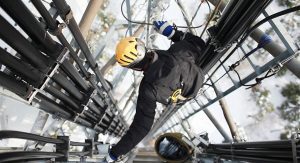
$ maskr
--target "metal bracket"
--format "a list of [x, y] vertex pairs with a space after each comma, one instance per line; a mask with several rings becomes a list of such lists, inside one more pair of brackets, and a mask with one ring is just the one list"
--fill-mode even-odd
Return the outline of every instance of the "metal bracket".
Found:
[[60, 158], [57, 158], [56, 161], [62, 161], [67, 162], [69, 157], [70, 141], [69, 137], [67, 136], [57, 136], [57, 139], [63, 140], [65, 142], [62, 144], [56, 144], [56, 152], [64, 154], [64, 157]]
[[50, 75], [46, 75], [46, 78], [44, 82], [39, 88], [35, 89], [35, 91], [28, 97], [28, 101], [30, 105], [31, 104], [33, 100], [37, 93], [44, 89], [47, 84], [49, 83], [50, 79], [57, 71], [57, 70], [63, 61], [64, 61], [68, 54], [68, 50], [67, 48], [63, 48], [61, 54], [58, 56], [55, 64], [56, 64], [52, 70], [47, 73]]

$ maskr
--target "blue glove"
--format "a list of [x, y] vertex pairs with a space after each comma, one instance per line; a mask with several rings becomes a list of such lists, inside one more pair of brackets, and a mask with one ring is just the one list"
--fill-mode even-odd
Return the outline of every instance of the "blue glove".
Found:
[[117, 160], [117, 156], [116, 158], [110, 151], [107, 156], [105, 158], [107, 163], [111, 163]]
[[169, 22], [165, 21], [155, 21], [153, 22], [154, 26], [154, 29], [161, 34], [169, 38], [169, 39], [172, 38], [172, 37], [175, 33], [175, 31], [173, 27]]

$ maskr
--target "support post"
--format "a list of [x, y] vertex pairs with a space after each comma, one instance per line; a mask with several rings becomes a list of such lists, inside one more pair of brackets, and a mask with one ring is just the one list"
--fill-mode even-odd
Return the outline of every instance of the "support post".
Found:
[[84, 38], [86, 38], [88, 34], [88, 32], [93, 21], [99, 10], [103, 3], [103, 0], [90, 0], [88, 5], [83, 15], [79, 24], [79, 27], [82, 34]]

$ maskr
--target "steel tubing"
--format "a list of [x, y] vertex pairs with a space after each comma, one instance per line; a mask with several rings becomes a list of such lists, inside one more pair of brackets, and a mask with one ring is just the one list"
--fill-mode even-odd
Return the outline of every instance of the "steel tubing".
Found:
[[291, 163], [292, 161], [293, 160], [289, 160], [285, 158], [283, 159], [276, 158], [276, 159], [274, 158], [254, 157], [234, 155], [235, 156], [229, 155], [221, 155], [218, 157], [223, 158], [235, 161], [239, 160], [240, 161], [248, 161], [258, 163]]
[[80, 104], [76, 102], [75, 103], [76, 99], [71, 99], [73, 98], [69, 96], [61, 92], [61, 91], [50, 85], [48, 85], [43, 89], [46, 91], [63, 102], [75, 111], [77, 112], [81, 112]]
[[88, 104], [88, 106], [92, 112], [96, 113], [97, 115], [102, 116], [104, 112], [102, 112], [98, 109], [100, 108], [96, 106], [95, 103], [91, 102]]
[[64, 1], [66, 0], [53, 0], [54, 3], [59, 12], [59, 13], [63, 20], [67, 20], [69, 23], [68, 22], [68, 26], [75, 39], [85, 56], [87, 60], [92, 68], [96, 66], [96, 63], [94, 59], [93, 59], [88, 47], [76, 22], [74, 18], [72, 17], [68, 20], [67, 15], [71, 13], [71, 9], [69, 5]]
[[35, 134], [22, 132], [20, 131], [3, 130], [1, 130], [0, 133], [0, 139], [16, 138], [20, 139], [24, 139], [29, 140], [42, 142], [47, 143], [56, 144], [60, 144], [64, 143], [64, 141], [59, 139], [57, 139], [41, 136]]
[[89, 65], [92, 69], [95, 72], [96, 76], [106, 91], [109, 91], [110, 89], [107, 84], [96, 63], [92, 56], [92, 55], [86, 43], [74, 18], [75, 17], [71, 17], [68, 21], [66, 18], [67, 15], [71, 13], [71, 11], [70, 6], [66, 4], [65, 0], [52, 0], [59, 11], [60, 15], [61, 16], [63, 20], [67, 20], [68, 22], [68, 26], [75, 39], [85, 56], [89, 64]]
[[84, 98], [84, 97], [81, 93], [79, 89], [74, 86], [67, 78], [60, 73], [55, 73], [52, 78], [52, 79], [58, 84], [71, 95], [77, 99], [78, 100], [82, 101]]
[[51, 152], [46, 152], [28, 151], [20, 151], [16, 152], [8, 152], [0, 153], [0, 162], [19, 162], [22, 160], [42, 160], [48, 160], [48, 159], [64, 157], [64, 154]]
[[85, 156], [89, 155], [90, 151], [86, 151], [82, 152], [69, 152], [69, 155], [78, 156], [78, 157]]
[[4, 0], [0, 0], [0, 5], [16, 22], [29, 36], [38, 46], [40, 50], [41, 50], [45, 53], [54, 58], [55, 61], [57, 57], [58, 57], [63, 47], [58, 43], [53, 40], [46, 31], [36, 19], [32, 13], [25, 5], [22, 1], [16, 1], [14, 0], [10, 1]]
[[[235, 23], [226, 34], [226, 35], [221, 39], [225, 41], [221, 41], [225, 47], [228, 43], [231, 43], [237, 39], [241, 36], [241, 34], [245, 32], [247, 28], [249, 28], [254, 21], [261, 13], [267, 6], [271, 1], [272, 0], [259, 0], [254, 3], [252, 3], [249, 7], [248, 5], [246, 11], [242, 11], [246, 13], [245, 14], [239, 15], [239, 20], [235, 22]], [[229, 38], [231, 39], [226, 39]]]
[[54, 19], [52, 17], [41, 1], [42, 0], [32, 0], [33, 5], [35, 6], [37, 10], [38, 10], [45, 21], [48, 27], [50, 32], [57, 37], [62, 44], [69, 49], [70, 53], [69, 53], [79, 67], [85, 77], [88, 77], [89, 75], [89, 74], [83, 66], [83, 65], [81, 62], [81, 61], [72, 47], [68, 42], [61, 32], [61, 29], [59, 29], [58, 24], [58, 22]]
[[37, 103], [37, 107], [45, 111], [54, 115], [56, 115], [65, 119], [69, 120], [75, 114], [69, 111], [64, 109], [65, 107], [57, 103], [46, 96], [40, 93], [37, 93], [33, 101]]
[[253, 142], [249, 142], [235, 143], [229, 144], [231, 143], [217, 144], [211, 144], [210, 146], [213, 148], [247, 148], [291, 148], [291, 141], [289, 140], [282, 140], [280, 141], [269, 141]]
[[36, 87], [38, 87], [44, 78], [44, 75], [43, 75], [36, 69], [26, 64], [19, 59], [18, 59], [15, 57], [14, 57], [6, 51], [1, 48], [0, 49], [0, 63], [4, 64], [7, 67], [11, 70], [15, 71], [13, 72], [15, 73], [27, 82], [35, 86]]
[[82, 125], [90, 128], [93, 127], [92, 123], [91, 123], [84, 119], [80, 117], [76, 117], [76, 118], [75, 122], [81, 124]]
[[47, 60], [45, 56], [30, 44], [28, 40], [27, 40], [6, 20], [0, 15], [0, 21], [1, 27], [0, 34], [0, 38], [13, 48], [20, 54], [26, 58], [30, 64], [31, 64], [43, 72], [47, 72], [47, 68], [48, 69], [50, 64]]
[[212, 149], [207, 151], [208, 153], [225, 154], [241, 155], [246, 156], [263, 157], [283, 158], [292, 158], [292, 153], [291, 149], [287, 150], [278, 150], [262, 149], [221, 149], [217, 148], [219, 149]]
[[88, 111], [84, 111], [83, 114], [89, 118], [89, 121], [93, 120], [93, 122], [98, 122], [98, 118], [94, 115]]
[[105, 110], [105, 106], [106, 108], [105, 104], [101, 98], [102, 97], [98, 97], [100, 96], [98, 95], [95, 96], [94, 97], [93, 95], [92, 100], [103, 109], [104, 112]]
[[69, 61], [65, 60], [62, 64], [61, 67], [63, 71], [67, 74], [67, 76], [71, 78], [74, 83], [77, 83], [75, 84], [81, 87], [79, 88], [82, 88], [86, 93], [89, 89], [89, 87], [85, 81], [75, 68]]
[[29, 85], [20, 80], [15, 80], [17, 79], [0, 71], [0, 85], [18, 95], [24, 98], [27, 98], [31, 91], [30, 89], [31, 89]]
[[70, 145], [73, 146], [89, 146], [90, 144], [91, 143], [81, 142], [72, 142], [71, 140]]

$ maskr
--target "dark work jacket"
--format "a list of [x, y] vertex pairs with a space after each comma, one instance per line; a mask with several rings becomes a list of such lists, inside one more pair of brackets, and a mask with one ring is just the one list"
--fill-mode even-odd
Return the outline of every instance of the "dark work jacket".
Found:
[[196, 96], [203, 83], [204, 77], [202, 70], [195, 64], [196, 59], [201, 53], [205, 46], [204, 41], [200, 38], [189, 33], [184, 34], [182, 31], [176, 31], [174, 36], [171, 38], [174, 43], [167, 51], [159, 50], [156, 51], [158, 58], [149, 65], [146, 71], [144, 71], [144, 77], [141, 82], [139, 89], [139, 93], [137, 101], [136, 113], [132, 123], [128, 131], [115, 146], [111, 149], [111, 154], [117, 157], [127, 153], [139, 143], [147, 134], [150, 130], [152, 126], [155, 114], [156, 102], [159, 102], [166, 105], [170, 103], [170, 96], [176, 89], [181, 88], [183, 96], [192, 98]]

